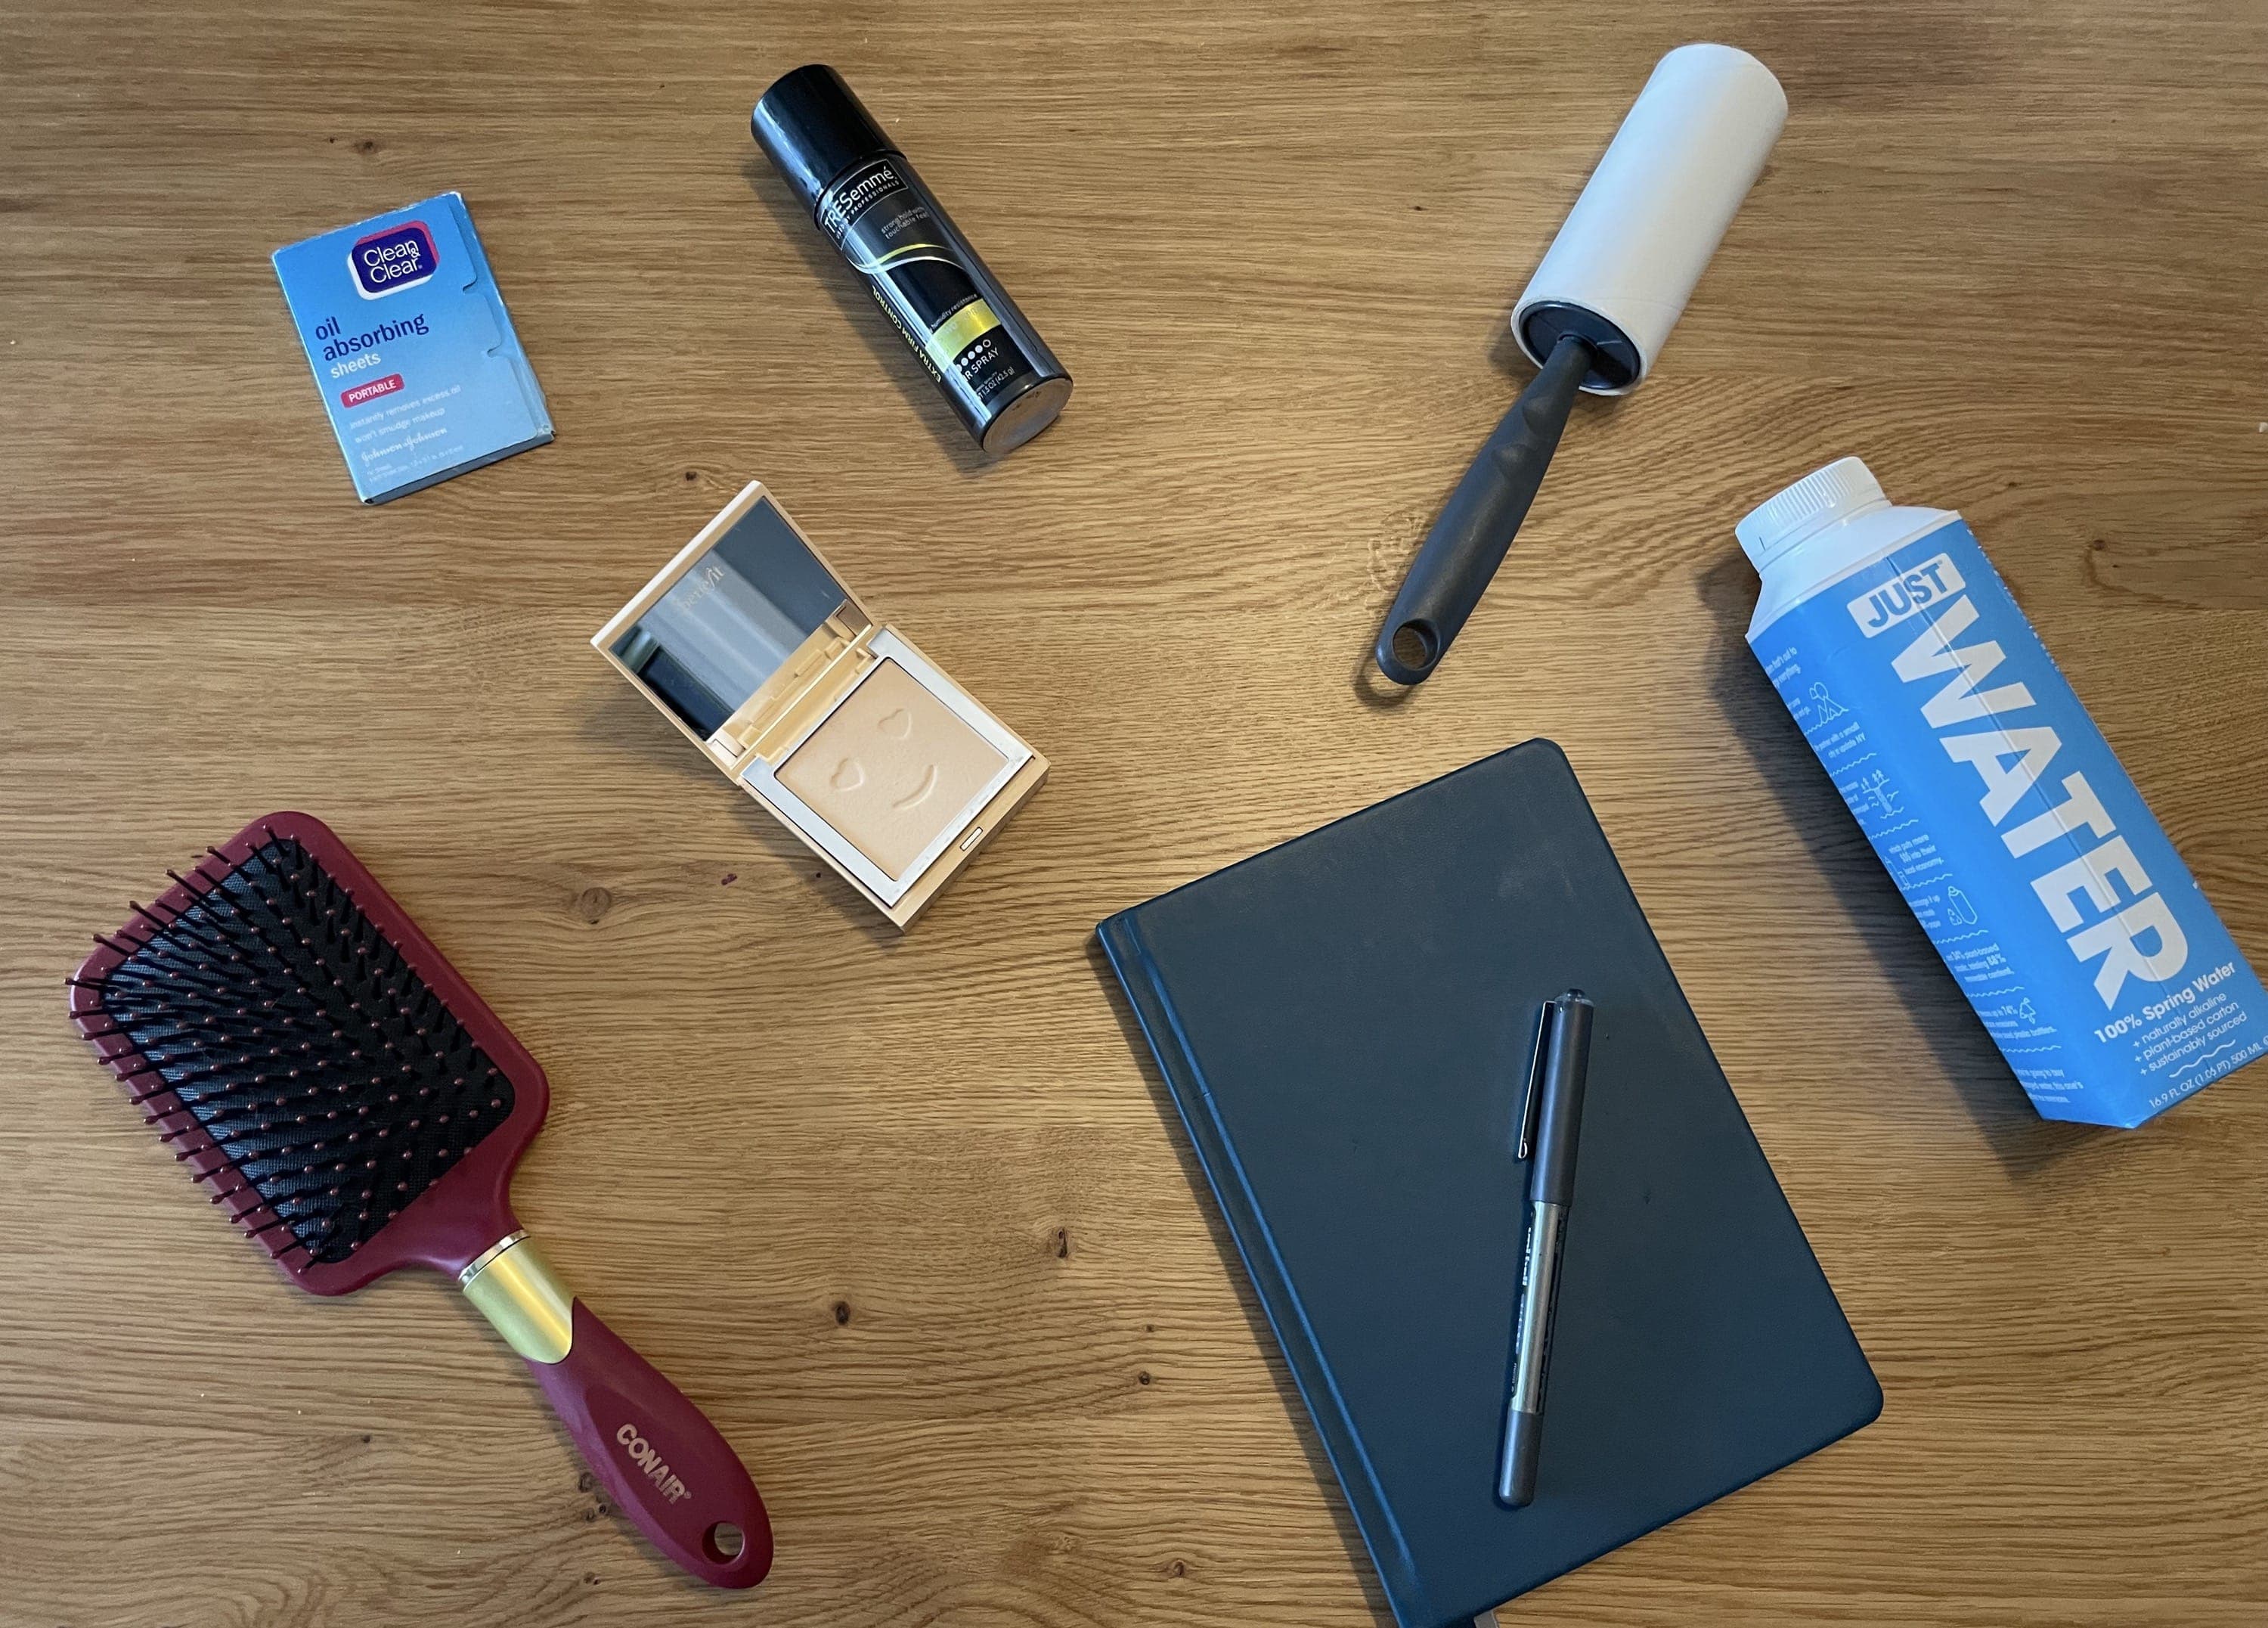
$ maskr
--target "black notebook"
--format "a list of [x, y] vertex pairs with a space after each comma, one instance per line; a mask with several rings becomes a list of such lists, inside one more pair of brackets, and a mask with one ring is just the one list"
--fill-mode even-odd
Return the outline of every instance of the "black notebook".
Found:
[[[1109, 918], [1098, 931], [1152, 1048], [1402, 1627], [1447, 1628], [1823, 1447], [1878, 1415], [1880, 1389], [1561, 751], [1534, 740]], [[1492, 1497], [1512, 1350], [1527, 1195], [1515, 1132], [1539, 1004], [1573, 985], [1595, 1003], [1590, 1070], [1550, 1366], [1536, 1501], [1512, 1511]]]

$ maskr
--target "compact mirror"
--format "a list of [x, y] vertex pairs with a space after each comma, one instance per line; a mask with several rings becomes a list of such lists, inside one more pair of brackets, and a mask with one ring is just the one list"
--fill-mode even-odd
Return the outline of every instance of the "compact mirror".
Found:
[[796, 652], [851, 599], [768, 497], [759, 500], [615, 643], [612, 653], [664, 704], [705, 739], [719, 730]]

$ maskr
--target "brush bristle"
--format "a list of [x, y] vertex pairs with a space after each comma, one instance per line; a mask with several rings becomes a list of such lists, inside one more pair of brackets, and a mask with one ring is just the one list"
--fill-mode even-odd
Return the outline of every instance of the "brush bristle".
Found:
[[213, 1183], [217, 1204], [247, 1186], [261, 1203], [231, 1207], [278, 1255], [302, 1249], [316, 1263], [344, 1261], [511, 1115], [513, 1086], [346, 892], [296, 838], [269, 836], [238, 864], [217, 855], [180, 880], [190, 902], [137, 910], [144, 933], [104, 941], [124, 957], [92, 986], [109, 1031], [86, 1028], [92, 1040], [122, 1034], [139, 1055], [136, 1066], [120, 1068], [166, 1138], [211, 1142], [201, 1176]]

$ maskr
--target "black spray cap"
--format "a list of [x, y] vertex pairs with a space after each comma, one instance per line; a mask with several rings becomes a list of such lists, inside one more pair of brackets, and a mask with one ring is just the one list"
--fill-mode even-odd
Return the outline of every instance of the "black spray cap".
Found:
[[827, 187], [853, 165], [896, 149], [838, 73], [828, 65], [814, 63], [794, 70], [777, 79], [758, 100], [750, 116], [754, 136], [807, 209], [814, 213]]

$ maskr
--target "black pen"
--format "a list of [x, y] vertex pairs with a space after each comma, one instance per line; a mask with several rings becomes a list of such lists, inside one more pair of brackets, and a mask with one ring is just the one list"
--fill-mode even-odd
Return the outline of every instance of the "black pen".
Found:
[[1528, 1160], [1528, 1221], [1524, 1251], [1513, 1381], [1507, 1403], [1495, 1497], [1507, 1507], [1525, 1506], [1535, 1499], [1551, 1333], [1557, 1300], [1564, 1231], [1572, 1198], [1588, 1059], [1593, 1007], [1580, 991], [1572, 990], [1543, 1006], [1519, 1135], [1519, 1154]]

